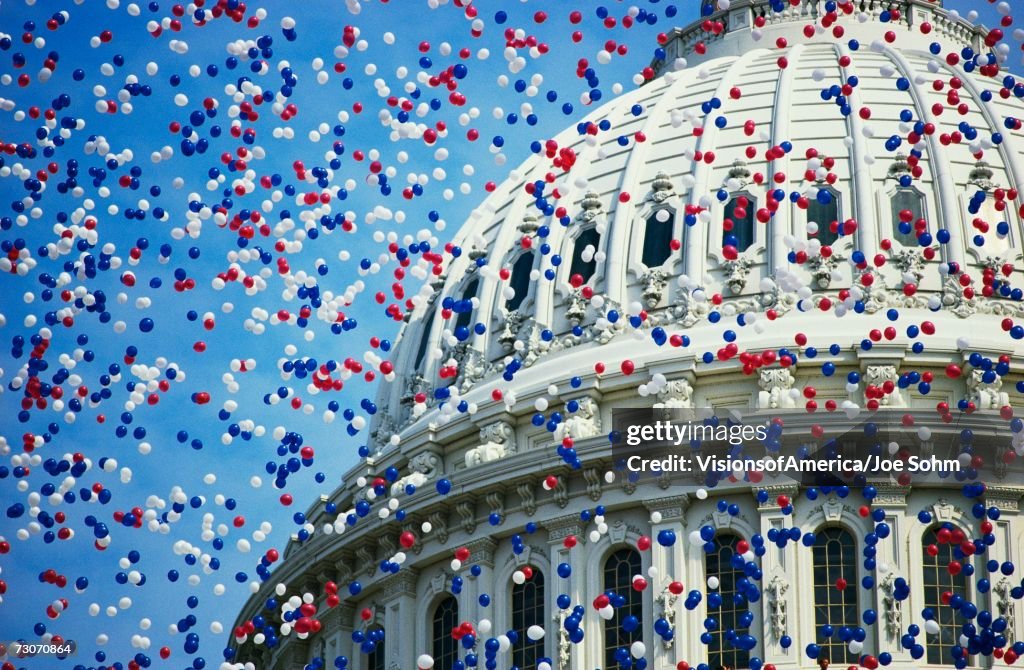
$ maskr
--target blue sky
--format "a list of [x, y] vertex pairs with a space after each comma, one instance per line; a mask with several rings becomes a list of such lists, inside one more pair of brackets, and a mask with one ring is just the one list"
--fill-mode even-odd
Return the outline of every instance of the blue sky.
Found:
[[[375, 396], [377, 385], [354, 378], [341, 393], [318, 396], [312, 415], [264, 403], [264, 396], [288, 385], [308, 400], [304, 380], [281, 381], [277, 365], [280, 358], [362, 359], [371, 337], [393, 338], [397, 329], [373, 300], [374, 292], [390, 290], [394, 261], [366, 280], [367, 288], [347, 313], [359, 326], [335, 336], [324, 323], [310, 319], [311, 343], [297, 326], [270, 326], [258, 337], [243, 327], [253, 308], [297, 310], [302, 301], [282, 301], [280, 278], [271, 277], [267, 291], [248, 298], [237, 283], [215, 292], [210, 280], [228, 267], [227, 253], [237, 249], [237, 236], [206, 221], [199, 239], [172, 240], [171, 229], [183, 224], [192, 191], [208, 204], [220, 203], [223, 194], [205, 189], [211, 168], [226, 169], [220, 155], [242, 145], [229, 135], [227, 86], [245, 75], [265, 89], [281, 89], [281, 61], [286, 61], [300, 79], [290, 100], [299, 111], [287, 124], [260, 105], [256, 144], [267, 156], [249, 164], [259, 175], [282, 175], [282, 186], [296, 183], [293, 161], [321, 167], [336, 138], [346, 146], [332, 184], [358, 183], [338, 210], [356, 212], [359, 232], [324, 235], [287, 257], [292, 270], [316, 273], [317, 259], [325, 259], [328, 270], [319, 287], [339, 293], [360, 277], [359, 259], [376, 258], [385, 248], [373, 239], [374, 230], [416, 235], [434, 209], [449, 223], [442, 244], [483, 196], [486, 181], [499, 181], [529, 153], [529, 143], [550, 137], [586, 114], [578, 96], [590, 87], [575, 75], [575, 62], [595, 55], [608, 38], [628, 45], [629, 53], [597, 68], [606, 100], [615, 81], [632, 90], [631, 77], [653, 57], [656, 33], [690, 21], [697, 3], [680, 2], [676, 19], [666, 19], [667, 1], [637, 4], [660, 17], [655, 25], [604, 28], [592, 3], [575, 3], [585, 17], [579, 26], [570, 26], [568, 2], [478, 3], [484, 36], [471, 37], [472, 24], [453, 3], [429, 10], [426, 2], [363, 3], [361, 14], [350, 14], [338, 3], [267, 3], [266, 16], [255, 29], [222, 17], [200, 28], [189, 24], [154, 39], [146, 24], [173, 15], [170, 3], [141, 3], [136, 17], [126, 3], [86, 1], [79, 4], [5, 2], [0, 8], [0, 30], [10, 33], [14, 44], [0, 54], [0, 74], [12, 74], [15, 82], [0, 85], [0, 97], [13, 101], [13, 110], [0, 112], [0, 141], [35, 145], [39, 120], [15, 120], [16, 111], [47, 106], [66, 93], [71, 105], [57, 114], [86, 122], [54, 155], [21, 161], [34, 172], [58, 162], [39, 205], [42, 217], [0, 232], [0, 242], [22, 240], [31, 251], [56, 239], [52, 227], [61, 212], [72, 213], [84, 200], [56, 192], [70, 159], [79, 161], [79, 181], [96, 206], [100, 244], [114, 244], [114, 255], [127, 261], [130, 249], [147, 239], [141, 262], [68, 284], [106, 293], [112, 320], [102, 324], [95, 314], [79, 313], [72, 328], [55, 327], [41, 379], [48, 382], [60, 366], [59, 355], [79, 348], [93, 352], [94, 360], [73, 370], [95, 392], [112, 364], [121, 365], [122, 378], [110, 384], [111, 398], [81, 412], [73, 425], [52, 409], [32, 411], [27, 422], [20, 422], [22, 392], [7, 388], [26, 363], [31, 344], [16, 358], [14, 339], [39, 332], [25, 320], [62, 307], [59, 295], [44, 302], [42, 274], [57, 275], [77, 253], [40, 263], [26, 277], [1, 276], [0, 418], [11, 456], [21, 454], [22, 433], [53, 433], [39, 453], [44, 460], [80, 451], [95, 465], [74, 484], [73, 491], [100, 483], [113, 493], [110, 503], [41, 504], [50, 515], [63, 510], [75, 538], [47, 544], [39, 533], [24, 541], [15, 537], [32, 519], [13, 508], [0, 519], [0, 532], [13, 547], [0, 561], [7, 588], [0, 614], [4, 637], [31, 637], [36, 622], [82, 646], [75, 663], [98, 666], [97, 650], [124, 664], [138, 651], [131, 644], [133, 634], [151, 638], [150, 657], [166, 644], [178, 668], [192, 661], [182, 648], [185, 634], [169, 635], [167, 626], [194, 613], [201, 642], [197, 655], [217, 664], [235, 614], [248, 593], [235, 574], [254, 575], [261, 552], [284, 544], [316, 491], [329, 493], [356, 458], [367, 431], [348, 437], [341, 412]], [[436, 73], [461, 61], [469, 68], [458, 88], [478, 111], [479, 141], [469, 142], [446, 93], [420, 85], [422, 103], [436, 96], [444, 102], [426, 119], [446, 121], [451, 133], [437, 144], [451, 153], [442, 163], [419, 140], [392, 141], [376, 115], [386, 104], [373, 87], [379, 77], [398, 95], [420, 70]], [[161, 356], [188, 376], [152, 405], [122, 416], [131, 377], [124, 359], [128, 347], [137, 347], [136, 363], [153, 366]], [[206, 501], [185, 511], [167, 536], [117, 525], [111, 514], [144, 505], [149, 495], [169, 500], [175, 486]], [[506, 70], [502, 30], [521, 26], [552, 49], [510, 79], [544, 76], [535, 98], [494, 83]], [[263, 464], [283, 461], [271, 436], [276, 425], [298, 433], [317, 450], [315, 462], [287, 478], [296, 503], [283, 508]], [[186, 123], [207, 96], [219, 100], [218, 114], [196, 128], [211, 143], [208, 152], [185, 157], [171, 122]], [[233, 72], [226, 69], [227, 44], [272, 36], [269, 73], [253, 74], [246, 59]], [[104, 136], [114, 154], [129, 148], [135, 156], [107, 176], [110, 196], [99, 195], [88, 172], [104, 161], [85, 147], [91, 136]], [[96, 112], [96, 85], [107, 88], [101, 99], [114, 98], [130, 74], [153, 92], [132, 98], [132, 114]], [[391, 196], [366, 184], [367, 162], [355, 162], [352, 153], [377, 149], [384, 164], [399, 169]], [[67, 475], [52, 478], [38, 466], [20, 490], [12, 473], [0, 480], [4, 505], [30, 505], [28, 494]], [[192, 588], [187, 575], [200, 573], [174, 552], [181, 540], [219, 557], [221, 568]], [[442, 184], [432, 179], [423, 196], [407, 202], [400, 196], [407, 172], [430, 173], [441, 164], [449, 175]], [[243, 515], [245, 526], [228, 534], [222, 551], [202, 539], [203, 515], [213, 514], [215, 526]], [[19, 178], [0, 178], [0, 216], [14, 216], [10, 204], [27, 193]], [[169, 212], [169, 221], [129, 220], [122, 213], [143, 198]], [[249, 420], [266, 427], [266, 437], [220, 443], [230, 424]], [[234, 358], [257, 360], [255, 371], [234, 374], [241, 389], [230, 395], [222, 379]], [[266, 520], [274, 526], [268, 540], [242, 555], [234, 545]], [[406, 222], [363, 223], [363, 215], [378, 205], [406, 211]], [[346, 24], [355, 26], [368, 48], [335, 58]], [[110, 527], [112, 542], [104, 552], [94, 550], [90, 514]], [[528, 101], [534, 106], [538, 124], [508, 123], [506, 116]], [[990, 26], [999, 20], [992, 4], [946, 2], [965, 13], [974, 6]], [[232, 213], [257, 208], [270, 191], [258, 187], [255, 196], [234, 198]], [[60, 56], [50, 81], [38, 82], [38, 73], [51, 50]], [[344, 137], [333, 137], [339, 110], [365, 107], [345, 123]], [[179, 294], [172, 287], [177, 269], [196, 281], [196, 289]], [[56, 621], [47, 621], [45, 607], [62, 596], [70, 606]], [[39, 574], [51, 568], [69, 579], [67, 588], [41, 583]], [[133, 165], [141, 169], [138, 191], [117, 184]], [[133, 569], [146, 575], [142, 586], [118, 583], [117, 574]], [[487, 148], [500, 135], [508, 165], [497, 165]], [[320, 419], [330, 399], [339, 402], [338, 418], [329, 426]], [[472, 193], [446, 201], [440, 194], [466, 181]], [[267, 216], [273, 225], [283, 209], [301, 210], [285, 197]], [[311, 63], [321, 57], [330, 80], [321, 86]], [[63, 9], [70, 19], [51, 32], [45, 22]], [[133, 604], [109, 618], [104, 610], [127, 596]], [[116, 471], [102, 474], [96, 464], [104, 457], [118, 460]], [[174, 158], [153, 164], [150, 154], [173, 146]], [[297, 40], [286, 40], [281, 21], [295, 19]], [[273, 128], [293, 127], [296, 139], [274, 139]], [[226, 421], [217, 416], [226, 399], [239, 405]], [[630, 6], [609, 1], [607, 10], [620, 19]], [[307, 136], [323, 122], [330, 130], [318, 143]], [[213, 397], [206, 406], [192, 403], [191, 394], [206, 391]], [[113, 39], [93, 49], [89, 41], [109, 29]], [[234, 512], [214, 502], [218, 494], [238, 501]], [[141, 556], [128, 570], [118, 565], [133, 549]], [[124, 269], [137, 275], [133, 289], [121, 284]], [[187, 42], [187, 54], [174, 53], [170, 40]], [[212, 331], [201, 324], [207, 311], [217, 318]], [[83, 576], [90, 585], [78, 595], [72, 585]], [[138, 328], [144, 317], [155, 321], [150, 333]], [[157, 258], [164, 243], [172, 252], [165, 263]], [[33, 80], [26, 88], [15, 81], [24, 72]], [[24, 44], [26, 31], [46, 45]], [[473, 49], [474, 58], [458, 59], [462, 47]], [[223, 623], [224, 634], [210, 632], [213, 620]], [[578, 45], [569, 38], [576, 28], [585, 34]], [[121, 468], [130, 468], [131, 482], [121, 483]], [[343, 75], [331, 70], [340, 59], [348, 69]], [[166, 576], [172, 568], [183, 576], [176, 584]], [[15, 67], [15, 53], [25, 54], [25, 67]], [[127, 331], [116, 334], [112, 324], [122, 319]], [[226, 130], [217, 138], [209, 133], [214, 123]], [[151, 454], [139, 454], [139, 442], [151, 444]], [[228, 587], [224, 596], [213, 595], [218, 582]], [[99, 617], [87, 613], [93, 602], [101, 606]], [[250, 486], [254, 474], [263, 478], [262, 488]], [[538, 10], [550, 14], [542, 24], [534, 19]], [[452, 44], [453, 55], [441, 54], [443, 42]], [[491, 50], [487, 60], [475, 57], [482, 47]], [[410, 22], [409, 5], [422, 15]], [[406, 280], [407, 296], [419, 288]], [[115, 431], [128, 424], [126, 438]], [[272, 252], [273, 236], [262, 245]], [[498, 26], [498, 11], [509, 16]], [[132, 437], [141, 425], [145, 438]]]

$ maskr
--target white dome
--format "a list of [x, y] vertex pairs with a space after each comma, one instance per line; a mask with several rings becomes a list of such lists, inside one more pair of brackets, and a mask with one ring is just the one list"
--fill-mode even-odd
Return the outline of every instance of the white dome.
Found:
[[[689, 335], [701, 353], [722, 345], [720, 334], [696, 335], [711, 312], [720, 312], [731, 324], [739, 312], [762, 318], [762, 325], [741, 330], [740, 341], [747, 349], [792, 345], [792, 334], [773, 340], [762, 334], [767, 309], [886, 312], [889, 308], [929, 310], [939, 304], [958, 315], [1020, 313], [1014, 296], [983, 297], [982, 273], [1010, 269], [1022, 250], [1019, 188], [1024, 178], [1024, 145], [1013, 128], [1024, 115], [1024, 105], [1002, 73], [991, 76], [989, 59], [965, 50], [956, 65], [932, 55], [929, 46], [971, 43], [980, 54], [984, 32], [930, 3], [912, 1], [892, 24], [893, 42], [880, 37], [881, 3], [862, 3], [862, 24], [847, 22], [841, 40], [826, 32], [808, 40], [802, 32], [815, 18], [814, 2], [773, 15], [762, 4], [742, 0], [706, 20], [667, 36], [661, 76], [601, 107], [547, 143], [535, 143], [536, 152], [474, 211], [454, 241], [463, 251], [422, 302], [403, 334], [398, 361], [406, 381], [386, 390], [379, 402], [404, 418], [384, 431], [405, 425], [411, 416], [395, 408], [421, 391], [433, 405], [434, 388], [487, 389], [466, 399], [486, 403], [512, 355], [526, 368], [551, 362], [559, 372], [539, 374], [543, 384], [590, 372], [597, 357], [612, 363], [658, 351], [649, 334], [654, 326]], [[817, 346], [840, 343], [844, 351], [864, 338], [875, 323], [843, 321], [829, 315], [811, 318], [804, 329]], [[596, 339], [612, 346], [582, 355], [580, 367], [566, 368], [567, 352]], [[635, 340], [625, 322], [643, 308], [646, 318]], [[571, 285], [573, 263], [589, 272], [582, 292]], [[742, 221], [734, 208], [743, 196], [750, 203]], [[735, 220], [734, 239], [724, 237], [727, 214]], [[904, 233], [899, 227], [905, 210], [913, 214]], [[606, 328], [609, 309], [624, 317]], [[958, 325], [946, 330], [952, 351]], [[926, 235], [918, 239], [913, 225], [926, 225]], [[712, 25], [720, 21], [729, 25], [717, 36]], [[1009, 283], [1018, 285], [1022, 272], [1013, 270]], [[444, 320], [444, 305], [459, 312]], [[475, 295], [477, 306], [459, 318]], [[966, 298], [959, 280], [970, 279]], [[533, 184], [545, 184], [540, 200]], [[487, 330], [473, 333], [477, 321]]]

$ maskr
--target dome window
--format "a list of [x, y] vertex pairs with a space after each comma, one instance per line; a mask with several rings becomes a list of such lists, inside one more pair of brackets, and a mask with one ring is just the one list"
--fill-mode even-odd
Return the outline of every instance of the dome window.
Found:
[[582, 284], [588, 282], [596, 272], [597, 262], [594, 257], [599, 247], [601, 236], [594, 226], [581, 232], [575, 239], [570, 267], [570, 278], [576, 275], [582, 276]]
[[459, 328], [468, 328], [472, 320], [473, 313], [472, 300], [476, 297], [479, 285], [479, 279], [475, 278], [468, 283], [465, 289], [462, 293], [461, 298], [455, 305], [455, 310], [458, 314], [456, 320], [453, 332], [458, 331]]
[[641, 261], [648, 268], [654, 268], [661, 267], [670, 257], [672, 252], [671, 247], [673, 232], [673, 223], [672, 212], [667, 209], [659, 209], [646, 219]]
[[[858, 626], [859, 609], [857, 588], [856, 545], [853, 536], [841, 527], [826, 527], [815, 533], [813, 548], [813, 578], [815, 623], [818, 628], [831, 624], [836, 630], [844, 626], [854, 629]], [[835, 636], [819, 643], [822, 652], [819, 658], [826, 657], [837, 666], [844, 664], [857, 664], [858, 656], [849, 651], [848, 644]], [[835, 587], [840, 578], [848, 584], [847, 588], [841, 590]]]
[[817, 232], [814, 238], [820, 241], [822, 246], [832, 246], [839, 239], [839, 229], [841, 225], [839, 195], [835, 190], [829, 187], [820, 188], [815, 198], [810, 200], [806, 213], [808, 222], [813, 222], [817, 224]]
[[737, 194], [729, 199], [724, 209], [723, 232], [722, 246], [734, 246], [738, 252], [746, 251], [754, 242], [754, 211], [757, 204], [755, 199], [746, 194]]
[[417, 370], [421, 369], [422, 364], [424, 363], [425, 357], [430, 340], [435, 316], [435, 312], [432, 308], [425, 322], [421, 332], [419, 342], [413, 367]]
[[506, 301], [505, 306], [506, 310], [511, 311], [517, 310], [525, 300], [529, 293], [531, 281], [531, 275], [534, 263], [534, 253], [531, 251], [521, 254], [514, 263], [512, 268], [509, 286], [513, 289], [515, 295]]
[[[914, 228], [918, 220], [925, 218], [924, 194], [913, 187], [900, 187], [891, 195], [891, 216], [893, 236], [893, 240], [907, 247], [915, 247], [919, 246], [917, 233]], [[904, 212], [910, 212], [909, 218]]]

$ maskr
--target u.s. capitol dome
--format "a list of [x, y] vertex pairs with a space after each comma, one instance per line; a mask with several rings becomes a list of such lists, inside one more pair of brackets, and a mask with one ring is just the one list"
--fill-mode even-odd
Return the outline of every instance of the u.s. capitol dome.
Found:
[[[624, 656], [640, 666], [817, 668], [807, 649], [839, 666], [882, 658], [895, 667], [1004, 665], [1007, 660], [959, 650], [967, 618], [949, 608], [942, 595], [954, 591], [997, 620], [1006, 649], [1024, 637], [1018, 576], [1005, 568], [1024, 554], [1019, 506], [1024, 490], [1007, 477], [970, 502], [954, 490], [915, 485], [879, 487], [865, 518], [859, 494], [832, 490], [785, 509], [778, 496], [807, 496], [794, 485], [765, 480], [738, 497], [669, 482], [637, 482], [613, 473], [609, 436], [612, 407], [784, 409], [916, 408], [940, 415], [1020, 406], [1021, 282], [1024, 89], [985, 44], [988, 32], [925, 0], [779, 3], [737, 0], [668, 35], [645, 84], [605, 105], [544, 145], [483, 201], [453, 240], [461, 252], [417, 297], [394, 356], [395, 380], [381, 388], [368, 457], [307, 512], [309, 539], [296, 539], [236, 621], [233, 662], [267, 668], [333, 667], [343, 655], [352, 670], [410, 669], [426, 654], [440, 670], [466, 665], [575, 670], [616, 667]], [[983, 557], [967, 560], [956, 543], [980, 533], [971, 504], [983, 504], [996, 539]], [[731, 556], [760, 540], [767, 546], [755, 556], [757, 600], [741, 595], [749, 574]], [[815, 534], [813, 543], [782, 550], [765, 539], [793, 529]], [[303, 596], [321, 624], [317, 632], [297, 632], [292, 625]], [[476, 645], [467, 647], [451, 634], [464, 621], [475, 627]], [[602, 618], [592, 601], [612, 591], [613, 618]], [[686, 540], [711, 527], [715, 550]], [[974, 563], [974, 577], [946, 569], [952, 560]], [[453, 569], [453, 548], [469, 549], [466, 567]], [[1009, 431], [992, 429], [984, 439], [1012, 445]], [[680, 541], [645, 550], [665, 530]], [[328, 606], [327, 583], [337, 584], [341, 605]], [[636, 574], [649, 580], [643, 591], [631, 588]]]

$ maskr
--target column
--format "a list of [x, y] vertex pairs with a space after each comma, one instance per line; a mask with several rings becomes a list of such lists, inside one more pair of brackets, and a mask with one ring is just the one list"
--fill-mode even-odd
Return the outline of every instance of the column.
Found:
[[[686, 614], [683, 605], [685, 594], [675, 595], [668, 590], [668, 584], [675, 580], [683, 583], [685, 588], [691, 588], [686, 573], [688, 544], [686, 533], [685, 513], [689, 505], [689, 494], [644, 501], [644, 505], [651, 513], [660, 515], [660, 521], [651, 524], [651, 536], [654, 542], [651, 558], [652, 566], [657, 569], [657, 578], [650, 583], [654, 607], [654, 619], [663, 618], [669, 622], [674, 632], [674, 639], [666, 642], [652, 630], [651, 639], [652, 649], [648, 650], [653, 670], [672, 670], [680, 660], [690, 661], [693, 666], [697, 665], [696, 659], [700, 658], [692, 648], [694, 642], [699, 646], [699, 638], [695, 636], [693, 628], [686, 625]], [[675, 534], [676, 541], [672, 546], [664, 547], [657, 543], [658, 534], [668, 530]]]
[[[505, 606], [508, 601], [504, 598], [495, 596], [494, 570], [497, 541], [489, 537], [483, 537], [464, 544], [470, 551], [469, 564], [481, 566], [481, 574], [475, 577], [470, 574], [468, 569], [463, 569], [465, 600], [460, 601], [460, 606], [465, 605], [465, 615], [460, 608], [460, 620], [478, 622], [485, 618], [495, 623], [495, 608]], [[476, 651], [483, 662], [484, 649], [483, 644], [486, 638], [496, 636], [499, 631], [492, 630], [489, 635], [481, 635], [477, 642]], [[485, 607], [479, 603], [479, 596], [485, 593], [491, 596], [491, 603]]]
[[[903, 576], [913, 586], [915, 581], [911, 572], [910, 559], [905, 550], [905, 541], [909, 526], [907, 516], [907, 496], [911, 489], [894, 484], [876, 484], [877, 495], [872, 502], [872, 508], [885, 510], [884, 522], [890, 527], [891, 533], [888, 538], [880, 539], [877, 545], [875, 580], [876, 584], [868, 601], [878, 614], [878, 623], [872, 627], [867, 627], [869, 637], [865, 643], [866, 650], [872, 643], [874, 648], [887, 650], [892, 654], [894, 661], [914, 662], [907, 650], [903, 649], [900, 639], [911, 620], [917, 620], [916, 613], [908, 611], [908, 601], [896, 601], [893, 595], [894, 580]], [[884, 573], [877, 568], [887, 563], [889, 571]], [[858, 562], [863, 561], [862, 557], [858, 555]], [[862, 566], [859, 572], [863, 574]]]
[[411, 568], [403, 568], [397, 573], [386, 578], [382, 584], [383, 590], [385, 641], [385, 668], [389, 670], [415, 667], [416, 658], [415, 637], [410, 632], [415, 625], [418, 572]]
[[[596, 617], [586, 616], [583, 625], [585, 633], [584, 641], [579, 645], [572, 645], [561, 621], [578, 603], [588, 609], [590, 603], [586, 601], [587, 590], [584, 557], [578, 545], [574, 550], [566, 549], [563, 544], [565, 538], [573, 534], [583, 543], [583, 525], [578, 515], [572, 514], [555, 518], [543, 524], [548, 531], [549, 554], [552, 571], [546, 586], [548, 611], [552, 613], [554, 627], [553, 646], [548, 647], [552, 652], [553, 670], [592, 670], [603, 665], [603, 661], [598, 661], [600, 650], [601, 630], [593, 630]], [[558, 594], [568, 594], [572, 602], [568, 611], [560, 612], [556, 603]], [[557, 568], [561, 563], [569, 563], [573, 572], [567, 580], [558, 576]]]
[[[997, 560], [1001, 564], [1006, 561], [1013, 562], [1015, 566], [1020, 559], [1019, 550], [1014, 544], [1020, 522], [1020, 500], [1024, 491], [1017, 486], [987, 486], [985, 496], [985, 507], [996, 507], [1000, 512], [1000, 518], [992, 522], [996, 541], [988, 550], [987, 558]], [[1019, 583], [1019, 573], [1006, 577], [1000, 572], [988, 574], [992, 585], [989, 595], [989, 609], [995, 617], [1002, 617], [1012, 620], [1006, 632], [1009, 647], [1016, 641], [1023, 639], [1020, 617], [1016, 616], [1017, 602], [1010, 595], [1010, 590]], [[1008, 667], [1004, 660], [992, 658], [993, 667]], [[981, 595], [977, 599], [981, 610]]]
[[[788, 530], [792, 525], [792, 517], [783, 514], [776, 500], [781, 495], [787, 495], [792, 499], [798, 492], [797, 484], [782, 484], [763, 487], [755, 487], [751, 490], [756, 499], [757, 491], [763, 488], [769, 492], [768, 500], [763, 503], [757, 501], [760, 524], [760, 533], [765, 539], [766, 552], [761, 559], [762, 578], [760, 586], [763, 595], [759, 612], [754, 609], [762, 624], [760, 633], [752, 632], [760, 642], [759, 654], [765, 663], [772, 663], [778, 668], [795, 668], [799, 665], [802, 652], [800, 645], [801, 637], [799, 633], [797, 607], [804, 603], [798, 598], [795, 580], [798, 574], [796, 563], [797, 555], [791, 548], [785, 552], [767, 539], [769, 530]], [[781, 646], [780, 641], [785, 634], [793, 638], [793, 643], [787, 650]]]

